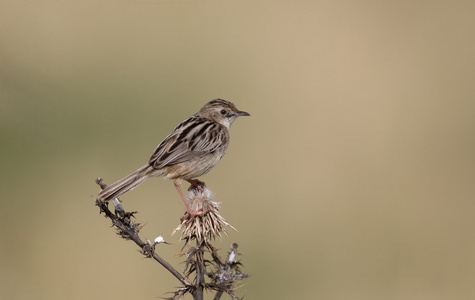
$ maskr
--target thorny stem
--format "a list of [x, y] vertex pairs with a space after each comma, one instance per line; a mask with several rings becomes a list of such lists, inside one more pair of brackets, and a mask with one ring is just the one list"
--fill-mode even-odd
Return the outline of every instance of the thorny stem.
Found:
[[[213, 300], [219, 300], [225, 292], [234, 299], [241, 299], [234, 295], [234, 282], [249, 277], [239, 270], [240, 262], [235, 260], [237, 253], [237, 244], [233, 244], [225, 262], [220, 259], [216, 249], [205, 240], [208, 235], [206, 232], [201, 235], [196, 234], [204, 230], [199, 227], [196, 228], [192, 226], [183, 231], [183, 234], [187, 229], [191, 235], [186, 237], [186, 243], [191, 239], [195, 239], [196, 243], [196, 248], [191, 248], [188, 254], [187, 264], [185, 277], [155, 252], [155, 245], [149, 241], [145, 242], [139, 237], [138, 233], [142, 225], [129, 220], [137, 212], [125, 212], [118, 198], [111, 200], [115, 207], [115, 214], [110, 211], [106, 203], [96, 198], [96, 204], [106, 215], [118, 229], [118, 234], [127, 239], [133, 240], [141, 249], [141, 253], [152, 258], [159, 263], [181, 282], [184, 286], [177, 290], [172, 298], [167, 298], [174, 300], [188, 293], [192, 294], [194, 300], [204, 300], [204, 288], [216, 291]], [[204, 258], [206, 248], [210, 251], [213, 260], [210, 262], [218, 269], [215, 271], [207, 271], [206, 264], [211, 263]], [[225, 225], [230, 226], [220, 215], [216, 210], [211, 220], [215, 222], [220, 222]], [[100, 177], [95, 181], [103, 189], [107, 187]], [[193, 273], [195, 273], [195, 280], [194, 284], [189, 282], [186, 278]], [[222, 229], [220, 227], [209, 236], [215, 237], [215, 233], [219, 236]], [[205, 279], [205, 275], [211, 278], [212, 282], [206, 283]], [[199, 225], [203, 223], [196, 223]]]
[[216, 293], [214, 298], [212, 299], [215, 300], [219, 300], [221, 297], [223, 293], [223, 291], [221, 290]]
[[205, 281], [204, 276], [205, 271], [204, 264], [204, 250], [202, 245], [200, 245], [198, 241], [196, 242], [197, 250], [194, 254], [195, 256], [195, 261], [196, 279], [195, 288], [197, 288], [193, 291], [193, 295], [194, 299], [201, 300], [203, 299], [203, 293]]
[[[184, 285], [188, 287], [192, 286], [192, 284], [186, 280], [182, 274], [180, 273], [167, 262], [151, 249], [152, 247], [148, 244], [142, 241], [135, 230], [129, 226], [124, 223], [120, 218], [111, 212], [105, 202], [104, 202], [96, 198], [96, 205], [100, 207], [102, 211], [106, 214], [106, 216], [112, 220], [113, 224], [119, 228], [121, 232], [127, 234], [127, 237], [133, 241], [147, 254], [159, 263], [180, 281]], [[101, 178], [98, 178], [96, 181], [101, 187], [103, 189], [106, 187]], [[118, 208], [120, 214], [120, 208], [124, 213], [122, 207], [115, 207]]]

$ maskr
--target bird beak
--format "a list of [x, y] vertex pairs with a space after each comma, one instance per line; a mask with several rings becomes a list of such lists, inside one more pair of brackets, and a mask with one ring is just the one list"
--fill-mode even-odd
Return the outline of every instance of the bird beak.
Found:
[[250, 114], [246, 112], [242, 111], [238, 111], [234, 114], [236, 117], [241, 116], [250, 116]]

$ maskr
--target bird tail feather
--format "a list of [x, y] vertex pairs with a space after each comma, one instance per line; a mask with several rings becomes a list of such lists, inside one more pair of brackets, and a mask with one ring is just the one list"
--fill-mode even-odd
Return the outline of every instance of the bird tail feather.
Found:
[[118, 197], [129, 191], [133, 189], [150, 177], [155, 175], [157, 170], [150, 165], [146, 164], [134, 172], [108, 186], [100, 192], [97, 196], [97, 198], [103, 201], [108, 201]]

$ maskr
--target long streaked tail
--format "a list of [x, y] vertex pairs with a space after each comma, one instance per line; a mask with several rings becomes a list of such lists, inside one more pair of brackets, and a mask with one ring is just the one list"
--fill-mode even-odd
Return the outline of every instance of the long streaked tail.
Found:
[[100, 192], [97, 196], [97, 198], [104, 201], [108, 201], [118, 197], [129, 191], [133, 189], [150, 177], [156, 175], [158, 170], [153, 168], [150, 164], [146, 164], [134, 172], [112, 184], [108, 186]]

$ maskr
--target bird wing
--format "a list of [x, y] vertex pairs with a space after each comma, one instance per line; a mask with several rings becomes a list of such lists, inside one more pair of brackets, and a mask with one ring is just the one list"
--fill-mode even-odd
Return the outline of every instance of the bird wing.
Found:
[[193, 116], [179, 124], [170, 135], [169, 135], [159, 144], [149, 160], [150, 165], [157, 169], [191, 160], [192, 159], [213, 152], [228, 141], [226, 129], [217, 123], [210, 120]]

